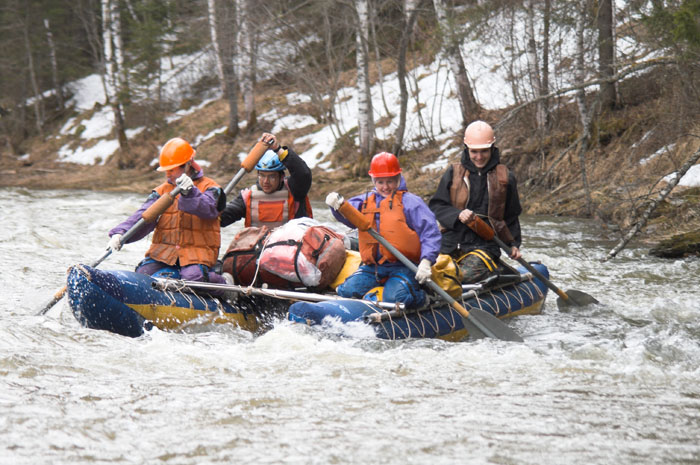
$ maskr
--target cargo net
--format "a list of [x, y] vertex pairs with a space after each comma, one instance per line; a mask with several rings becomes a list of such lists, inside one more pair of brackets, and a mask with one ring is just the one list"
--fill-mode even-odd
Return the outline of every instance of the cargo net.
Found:
[[[372, 319], [377, 326], [376, 331], [380, 336], [392, 340], [411, 338], [431, 338], [448, 336], [456, 331], [464, 329], [462, 321], [462, 316], [442, 299], [432, 300], [426, 308], [401, 311], [393, 310], [389, 311], [373, 307]], [[478, 295], [461, 300], [462, 305], [468, 310], [476, 308], [487, 312], [501, 318], [518, 312], [544, 299], [544, 294], [540, 288], [532, 282], [531, 276], [528, 281], [524, 281], [518, 284], [482, 292]]]

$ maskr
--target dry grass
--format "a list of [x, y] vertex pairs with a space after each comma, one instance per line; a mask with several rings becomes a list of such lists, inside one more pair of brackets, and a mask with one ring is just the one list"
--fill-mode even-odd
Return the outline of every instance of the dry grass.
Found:
[[[700, 124], [691, 104], [686, 103], [670, 81], [667, 88], [660, 88], [657, 77], [640, 78], [622, 89], [624, 108], [600, 117], [595, 128], [594, 142], [586, 156], [586, 168], [596, 217], [602, 226], [613, 230], [627, 228], [648, 199], [653, 198], [662, 186], [658, 181], [665, 175], [678, 168], [700, 143]], [[163, 179], [150, 165], [162, 143], [172, 137], [179, 136], [189, 140], [226, 125], [228, 121], [227, 102], [217, 101], [165, 127], [148, 129], [130, 141], [130, 151], [137, 163], [133, 169], [119, 170], [113, 160], [103, 166], [84, 166], [56, 162], [56, 151], [67, 143], [85, 143], [74, 136], [36, 138], [28, 143], [32, 155], [30, 161], [21, 161], [0, 149], [0, 185], [45, 189], [58, 188], [148, 192]], [[518, 177], [522, 202], [526, 213], [583, 216], [587, 214], [578, 155], [575, 149], [568, 152], [544, 180], [541, 176], [579, 136], [580, 127], [575, 105], [561, 105], [555, 116], [555, 125], [541, 140], [536, 136], [531, 115], [525, 110], [498, 133], [498, 141], [503, 160]], [[311, 199], [322, 200], [329, 191], [338, 191], [347, 196], [371, 189], [370, 179], [357, 168], [357, 151], [347, 136], [336, 142], [334, 151], [328, 155], [334, 169], [330, 171], [315, 170]], [[243, 132], [234, 140], [224, 135], [216, 136], [197, 146], [198, 158], [211, 161], [206, 173], [224, 186], [239, 169], [237, 154], [248, 151], [262, 132], [270, 129], [275, 121], [260, 121], [251, 132]], [[662, 237], [672, 233], [700, 228], [698, 192], [677, 188], [668, 202], [661, 206], [645, 232], [650, 237]], [[420, 168], [441, 156], [437, 146], [429, 145], [402, 155], [401, 162], [410, 190], [427, 200], [433, 194], [442, 172], [422, 172]], [[309, 104], [301, 104], [289, 109], [285, 94], [290, 90], [268, 82], [260, 85], [257, 103], [259, 115], [275, 108], [280, 113], [310, 114]], [[302, 129], [281, 132], [276, 135], [283, 144], [318, 130], [320, 124]], [[640, 161], [670, 143], [672, 148], [642, 165]], [[490, 112], [481, 116], [488, 121], [497, 122], [503, 112]], [[391, 141], [378, 141], [377, 151], [388, 150]], [[254, 183], [254, 175], [248, 175], [241, 180], [240, 186]], [[453, 147], [461, 146], [461, 134], [455, 134]], [[343, 84], [350, 84], [353, 76], [343, 74]], [[384, 73], [391, 72], [390, 63], [382, 62]], [[300, 153], [309, 147], [300, 144], [294, 148]]]

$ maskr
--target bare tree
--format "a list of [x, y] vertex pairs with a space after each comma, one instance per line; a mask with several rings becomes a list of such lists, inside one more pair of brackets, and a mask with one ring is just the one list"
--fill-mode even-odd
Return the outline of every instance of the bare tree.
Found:
[[464, 127], [470, 121], [477, 118], [482, 109], [476, 100], [468, 77], [466, 68], [460, 48], [461, 42], [461, 37], [456, 31], [456, 23], [453, 21], [454, 15], [446, 4], [446, 0], [433, 0], [433, 4], [442, 35], [443, 52], [448, 62], [457, 86], [457, 93], [462, 114], [462, 122]]
[[43, 23], [46, 31], [46, 35], [49, 55], [51, 66], [51, 73], [59, 110], [64, 110], [64, 100], [62, 88], [58, 75], [58, 66], [56, 54], [56, 47], [54, 41], [52, 32], [50, 26], [49, 18], [44, 18]]
[[121, 72], [118, 66], [123, 63], [123, 54], [121, 48], [121, 29], [116, 26], [120, 24], [117, 0], [101, 0], [102, 13], [103, 65], [103, 79], [108, 103], [111, 107], [114, 115], [114, 129], [121, 149], [117, 159], [119, 169], [130, 167], [132, 163], [130, 159], [124, 121], [122, 105], [120, 100], [122, 95], [120, 85], [123, 80], [118, 76]]
[[356, 50], [358, 117], [360, 156], [356, 174], [360, 173], [368, 166], [370, 156], [374, 150], [374, 123], [369, 74], [369, 31], [370, 27], [369, 14], [369, 0], [354, 0], [357, 21], [356, 26]]
[[30, 12], [29, 8], [25, 4], [26, 10], [26, 14], [23, 23], [23, 36], [30, 82], [32, 87], [33, 95], [33, 101], [32, 105], [35, 115], [35, 123], [38, 134], [43, 135], [43, 121], [42, 98], [38, 83], [37, 78], [32, 49], [29, 36], [29, 16]]
[[[537, 41], [536, 26], [537, 0], [527, 0], [526, 11], [527, 9], [526, 24], [527, 56], [528, 57], [527, 64], [528, 73], [533, 96], [537, 100], [543, 93], [542, 80], [540, 70], [540, 60], [537, 52], [539, 47]], [[538, 100], [536, 107], [535, 117], [538, 133], [542, 134], [544, 128], [546, 123], [546, 117], [544, 105], [544, 100]]]
[[415, 23], [420, 0], [403, 0], [402, 31], [399, 44], [397, 68], [397, 74], [400, 92], [400, 99], [399, 122], [394, 137], [394, 142], [393, 153], [398, 155], [402, 149], [406, 123], [406, 117], [408, 98], [408, 93], [406, 83], [406, 56], [409, 39]]
[[[581, 143], [579, 147], [578, 154], [583, 187], [584, 191], [587, 210], [589, 215], [593, 215], [593, 208], [587, 176], [585, 159], [591, 137], [591, 129], [593, 118], [594, 109], [587, 105], [585, 88], [581, 88], [576, 93], [576, 100], [582, 127]], [[585, 34], [587, 18], [588, 2], [585, 3], [576, 16], [576, 41], [577, 47], [575, 61], [576, 65], [574, 71], [578, 82], [584, 82], [586, 76], [585, 57], [586, 53], [585, 42]]]
[[635, 235], [639, 233], [646, 224], [649, 218], [658, 205], [668, 196], [688, 170], [700, 159], [700, 148], [685, 161], [685, 162], [678, 171], [673, 173], [670, 180], [665, 187], [661, 190], [656, 198], [649, 201], [646, 207], [635, 223], [625, 235], [607, 255], [602, 261], [607, 261], [615, 257], [629, 242]]
[[241, 73], [241, 88], [243, 95], [246, 123], [246, 131], [249, 132], [253, 131], [257, 125], [257, 116], [255, 102], [255, 88], [257, 53], [257, 44], [256, 35], [254, 32], [254, 22], [253, 13], [255, 10], [252, 4], [252, 0], [237, 0], [240, 35], [239, 33]]
[[[599, 73], [602, 79], [612, 77], [615, 73], [614, 58], [614, 0], [599, 0], [597, 15], [599, 66]], [[617, 105], [617, 94], [615, 82], [611, 80], [603, 82], [600, 87], [600, 102], [602, 110], [609, 109], [614, 109]]]
[[[550, 91], [550, 72], [549, 67], [550, 61], [551, 41], [550, 37], [552, 10], [551, 0], [544, 0], [543, 23], [542, 50], [542, 64], [541, 95], [547, 95]], [[548, 130], [551, 124], [551, 111], [549, 98], [543, 98], [542, 104], [544, 115], [544, 130]]]
[[212, 44], [214, 48], [217, 62], [217, 70], [223, 92], [229, 106], [229, 121], [226, 135], [231, 138], [237, 137], [239, 133], [238, 120], [238, 80], [235, 67], [236, 48], [236, 11], [235, 4], [229, 0], [208, 0], [209, 22]]

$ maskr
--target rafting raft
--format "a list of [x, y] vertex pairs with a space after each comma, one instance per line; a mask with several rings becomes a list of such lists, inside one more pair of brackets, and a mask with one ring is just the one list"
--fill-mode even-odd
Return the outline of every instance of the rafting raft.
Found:
[[[195, 325], [228, 324], [256, 333], [268, 329], [273, 322], [285, 317], [293, 322], [316, 327], [322, 330], [338, 323], [363, 323], [373, 329], [376, 337], [391, 340], [411, 338], [437, 338], [453, 341], [462, 340], [469, 336], [462, 319], [456, 311], [439, 299], [432, 299], [423, 309], [405, 309], [400, 306], [357, 299], [343, 299], [334, 295], [311, 294], [306, 292], [242, 287], [233, 302], [189, 287], [187, 282], [171, 280], [164, 284], [163, 280], [129, 271], [101, 270], [85, 265], [76, 265], [69, 270], [67, 281], [68, 302], [74, 316], [85, 327], [104, 330], [126, 336], [137, 337], [153, 327], [168, 331], [183, 331]], [[480, 309], [500, 318], [541, 313], [548, 287], [523, 269], [518, 269], [520, 276], [507, 282], [497, 280], [466, 287], [461, 302], [466, 309]], [[547, 278], [547, 268], [540, 264], [532, 265]]]

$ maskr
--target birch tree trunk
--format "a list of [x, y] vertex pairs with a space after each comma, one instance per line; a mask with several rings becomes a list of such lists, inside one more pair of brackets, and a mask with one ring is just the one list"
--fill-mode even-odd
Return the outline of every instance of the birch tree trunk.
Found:
[[[593, 212], [593, 208], [590, 193], [590, 188], [587, 180], [585, 158], [589, 143], [591, 131], [592, 115], [592, 110], [587, 107], [585, 88], [581, 88], [576, 93], [576, 99], [582, 126], [582, 130], [581, 143], [579, 148], [578, 155], [587, 211], [590, 216]], [[585, 64], [585, 33], [586, 13], [587, 9], [584, 5], [578, 13], [576, 17], [576, 37], [577, 45], [575, 74], [577, 82], [584, 82], [586, 77]]]
[[29, 10], [27, 10], [27, 14], [23, 23], [23, 36], [30, 82], [34, 96], [32, 106], [34, 110], [36, 128], [39, 135], [43, 136], [43, 114], [41, 105], [42, 103], [42, 98], [37, 79], [29, 36], [29, 17], [28, 19]]
[[373, 111], [370, 88], [369, 71], [369, 49], [368, 45], [369, 33], [369, 0], [354, 0], [357, 17], [356, 44], [357, 83], [358, 111], [358, 119], [360, 154], [359, 162], [356, 166], [356, 176], [365, 171], [369, 164], [370, 156], [374, 150], [374, 130]]
[[393, 113], [389, 109], [385, 96], [384, 87], [384, 79], [381, 61], [381, 56], [377, 40], [376, 27], [377, 17], [376, 12], [373, 8], [370, 12], [370, 20], [372, 41], [375, 57], [376, 68], [378, 77], [378, 81], [380, 88], [382, 102], [386, 115], [393, 117]]
[[462, 125], [465, 126], [471, 121], [477, 119], [482, 110], [475, 97], [473, 90], [469, 81], [466, 68], [460, 47], [461, 41], [455, 30], [455, 25], [450, 19], [453, 15], [446, 5], [446, 0], [433, 0], [433, 4], [442, 35], [443, 47], [443, 52], [447, 60], [456, 83], [458, 98], [462, 115]]
[[114, 50], [114, 54], [116, 85], [120, 104], [123, 104], [125, 96], [128, 92], [128, 80], [127, 71], [124, 65], [124, 47], [122, 38], [121, 17], [119, 6], [119, 0], [110, 0], [110, 24]]
[[118, 77], [119, 72], [115, 55], [122, 55], [121, 50], [115, 51], [115, 44], [121, 44], [121, 37], [114, 37], [115, 34], [120, 35], [120, 29], [112, 26], [113, 13], [118, 15], [118, 11], [113, 9], [112, 2], [116, 2], [116, 0], [101, 0], [102, 14], [103, 47], [104, 67], [104, 78], [107, 101], [113, 110], [114, 118], [114, 128], [120, 147], [120, 152], [117, 159], [118, 167], [121, 169], [130, 167], [132, 163], [129, 156], [128, 144], [125, 132], [125, 126], [120, 99], [121, 90], [118, 85], [121, 81]]
[[[543, 25], [542, 64], [542, 69], [541, 92], [543, 96], [549, 94], [549, 69], [550, 47], [550, 35], [551, 13], [551, 0], [544, 0]], [[551, 120], [549, 101], [548, 99], [542, 99], [544, 112], [545, 124], [545, 128], [548, 128]]]
[[212, 45], [214, 50], [217, 74], [222, 92], [225, 93], [224, 82], [224, 76], [222, 58], [219, 46], [219, 42], [218, 35], [216, 17], [216, 0], [207, 0], [209, 27]]
[[238, 120], [238, 80], [235, 67], [236, 49], [236, 11], [235, 4], [230, 0], [208, 0], [210, 31], [216, 56], [217, 68], [223, 92], [229, 106], [229, 118], [228, 127], [225, 133], [229, 138], [235, 138], [239, 135]]
[[253, 13], [254, 9], [251, 0], [237, 0], [240, 27], [241, 73], [241, 87], [243, 95], [246, 123], [246, 132], [250, 132], [254, 131], [257, 125], [257, 116], [255, 102], [255, 90], [257, 51], [256, 35], [254, 33]]
[[529, 77], [534, 98], [537, 100], [535, 112], [535, 117], [538, 134], [542, 134], [545, 124], [545, 114], [543, 105], [543, 101], [539, 97], [543, 96], [542, 83], [540, 75], [540, 62], [537, 52], [538, 46], [535, 28], [536, 18], [536, 8], [537, 0], [527, 0], [526, 4], [527, 16], [526, 24], [527, 46], [527, 54], [528, 58], [527, 63]]
[[679, 170], [675, 173], [665, 188], [660, 191], [656, 199], [651, 200], [647, 207], [634, 225], [628, 232], [608, 254], [603, 261], [607, 261], [615, 257], [646, 224], [649, 218], [658, 205], [668, 196], [688, 170], [700, 159], [700, 148], [694, 154], [690, 156]]
[[52, 74], [52, 79], [56, 95], [59, 110], [63, 111], [65, 107], [64, 98], [58, 74], [58, 67], [56, 55], [56, 49], [48, 18], [44, 18], [43, 23], [45, 28]]
[[[615, 74], [614, 57], [615, 52], [614, 33], [614, 5], [613, 0], [599, 0], [599, 6], [597, 14], [599, 64], [599, 73], [601, 78], [605, 79], [610, 78]], [[615, 81], [609, 80], [600, 85], [600, 90], [601, 96], [600, 99], [602, 110], [617, 108], [617, 93]]]
[[406, 56], [408, 45], [410, 35], [417, 16], [417, 6], [421, 0], [404, 0], [403, 11], [403, 15], [402, 34], [400, 39], [398, 55], [397, 72], [400, 94], [399, 122], [394, 136], [395, 140], [394, 142], [393, 153], [398, 156], [402, 150], [406, 123], [406, 117], [408, 98], [408, 93], [406, 83]]

